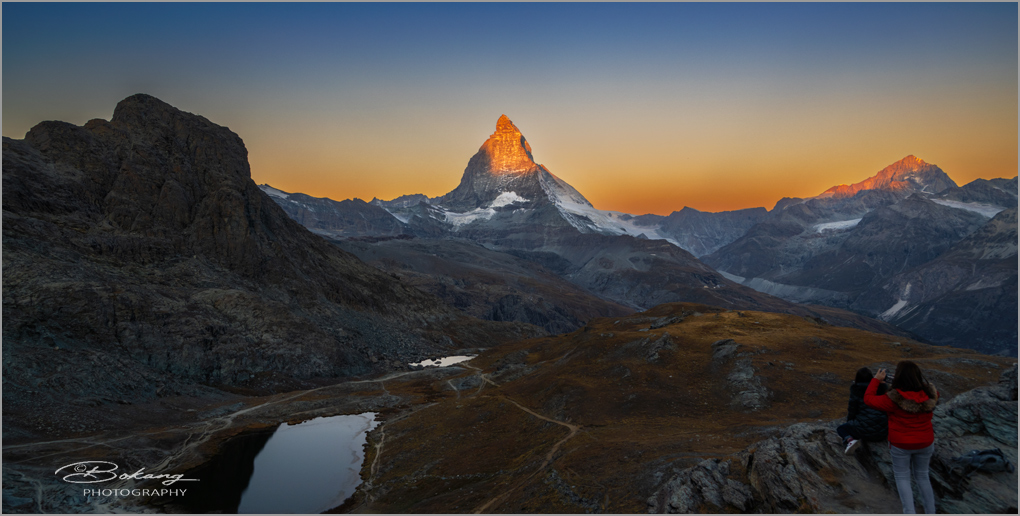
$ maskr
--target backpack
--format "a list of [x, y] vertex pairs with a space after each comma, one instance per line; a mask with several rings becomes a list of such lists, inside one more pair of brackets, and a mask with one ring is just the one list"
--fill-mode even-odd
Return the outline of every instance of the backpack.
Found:
[[978, 470], [986, 472], [997, 472], [1006, 471], [1011, 472], [1015, 471], [1014, 465], [1008, 460], [1000, 449], [979, 450], [974, 450], [965, 455], [951, 459], [957, 464], [953, 469], [954, 473], [958, 468], [962, 470], [960, 474], [965, 477], [969, 477], [973, 472]]

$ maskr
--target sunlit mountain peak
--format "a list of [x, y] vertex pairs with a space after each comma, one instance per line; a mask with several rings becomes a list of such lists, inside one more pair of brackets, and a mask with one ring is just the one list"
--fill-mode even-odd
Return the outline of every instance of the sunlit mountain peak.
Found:
[[938, 167], [928, 163], [913, 155], [908, 155], [900, 160], [886, 167], [875, 175], [863, 181], [849, 185], [842, 184], [829, 189], [817, 197], [834, 197], [838, 198], [851, 197], [864, 190], [875, 190], [879, 189], [888, 191], [913, 192], [932, 194], [939, 192], [948, 187], [957, 185]]
[[495, 132], [484, 142], [478, 152], [485, 154], [489, 161], [488, 168], [490, 173], [499, 175], [504, 174], [520, 174], [535, 170], [538, 166], [534, 161], [530, 146], [520, 131], [504, 113], [498, 119]]

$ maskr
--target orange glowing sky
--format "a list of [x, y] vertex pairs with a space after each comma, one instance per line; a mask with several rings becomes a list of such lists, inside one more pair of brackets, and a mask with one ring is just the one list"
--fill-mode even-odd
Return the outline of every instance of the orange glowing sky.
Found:
[[1017, 4], [58, 4], [6, 3], [3, 20], [3, 135], [19, 139], [37, 121], [55, 119], [82, 125], [91, 118], [109, 118], [117, 101], [143, 91], [236, 131], [247, 144], [253, 180], [287, 191], [332, 198], [390, 199], [403, 194], [443, 195], [457, 186], [468, 160], [493, 131], [499, 114], [506, 113], [529, 140], [536, 161], [572, 185], [600, 209], [664, 215], [687, 206], [708, 212], [774, 205], [782, 196], [814, 196], [837, 184], [859, 182], [910, 153], [940, 167], [961, 185], [977, 178], [1014, 177], [1018, 171]]

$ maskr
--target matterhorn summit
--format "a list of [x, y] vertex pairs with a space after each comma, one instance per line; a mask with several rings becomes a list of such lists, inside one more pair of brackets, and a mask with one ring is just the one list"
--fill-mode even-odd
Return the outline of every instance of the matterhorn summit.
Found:
[[509, 204], [528, 204], [546, 197], [540, 178], [541, 174], [551, 175], [546, 168], [534, 161], [531, 148], [526, 139], [520, 131], [506, 115], [501, 115], [497, 122], [495, 131], [481, 146], [478, 151], [469, 161], [458, 187], [440, 199], [440, 204], [445, 208], [455, 211], [461, 211], [505, 206]]
[[516, 125], [504, 113], [497, 121], [495, 132], [482, 144], [478, 151], [469, 161], [458, 187], [434, 202], [445, 212], [445, 220], [459, 230], [471, 223], [487, 227], [526, 224], [537, 224], [545, 226], [568, 225], [584, 233], [644, 235], [649, 238], [663, 238], [652, 228], [639, 228], [628, 222], [630, 217], [620, 213], [595, 209], [587, 199], [569, 184], [553, 174], [544, 166], [535, 162], [531, 146]]
[[531, 148], [526, 139], [505, 114], [498, 119], [496, 130], [482, 146], [471, 163], [484, 162], [489, 172], [496, 175], [515, 174], [522, 174], [535, 171], [540, 166], [535, 163], [531, 152]]

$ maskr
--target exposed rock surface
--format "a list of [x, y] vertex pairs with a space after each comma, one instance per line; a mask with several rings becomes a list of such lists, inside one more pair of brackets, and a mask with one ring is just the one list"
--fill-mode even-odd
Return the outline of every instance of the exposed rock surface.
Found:
[[296, 388], [293, 381], [350, 376], [393, 367], [452, 346], [457, 341], [476, 347], [506, 338], [534, 334], [533, 328], [470, 320], [430, 295], [403, 284], [314, 235], [288, 217], [250, 178], [246, 149], [238, 135], [199, 116], [182, 112], [152, 97], [138, 94], [119, 102], [111, 121], [93, 120], [82, 127], [60, 122], [42, 122], [21, 140], [3, 139], [3, 391], [5, 439], [102, 429], [119, 405], [174, 394], [208, 395], [201, 384], [259, 391]]
[[1000, 178], [988, 180], [984, 179], [977, 179], [961, 187], [950, 187], [938, 194], [938, 199], [968, 203], [983, 203], [1004, 208], [1017, 207], [1017, 178], [1015, 177], [1011, 180]]
[[980, 214], [939, 205], [920, 195], [916, 194], [890, 206], [877, 208], [864, 215], [836, 249], [820, 250], [804, 261], [799, 272], [785, 274], [775, 278], [777, 282], [845, 292], [855, 292], [872, 286], [882, 279], [907, 270], [934, 259], [989, 220]]
[[[648, 500], [649, 512], [687, 513], [704, 512], [732, 512], [897, 513], [900, 507], [887, 446], [884, 442], [866, 444], [852, 456], [843, 454], [843, 445], [834, 429], [841, 421], [824, 424], [800, 423], [790, 426], [779, 436], [766, 439], [727, 459], [712, 459], [683, 470], [669, 480]], [[936, 449], [930, 465], [938, 512], [953, 513], [1017, 513], [1017, 471], [964, 473], [955, 459], [972, 450], [999, 448], [1014, 465], [1017, 459], [1017, 369], [1015, 365], [1002, 374], [998, 384], [969, 391], [937, 406], [933, 419], [936, 436]]]

